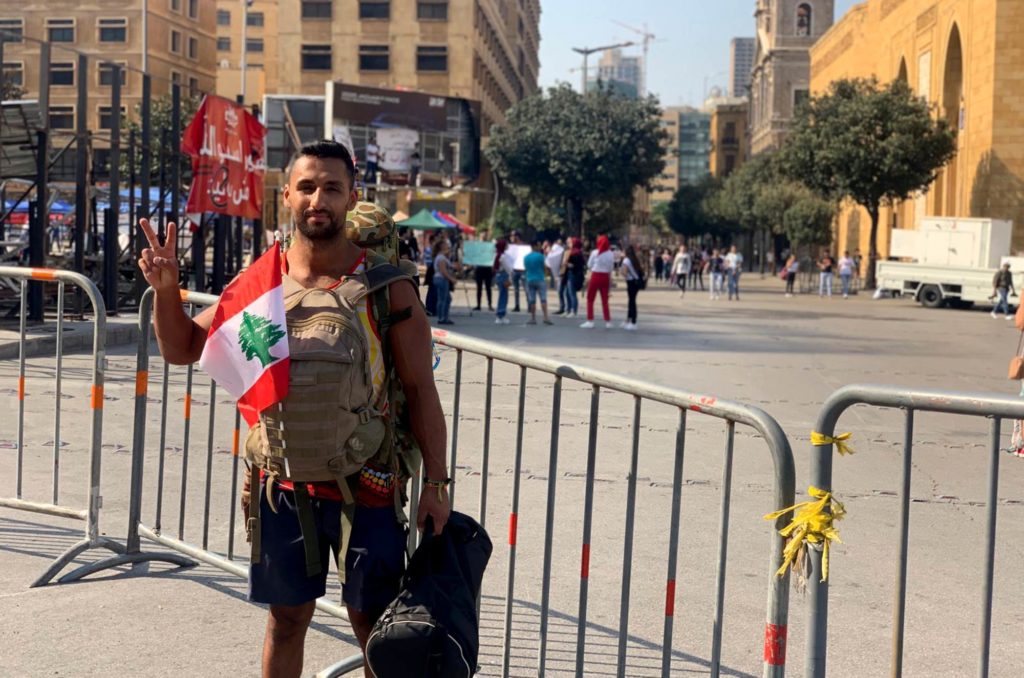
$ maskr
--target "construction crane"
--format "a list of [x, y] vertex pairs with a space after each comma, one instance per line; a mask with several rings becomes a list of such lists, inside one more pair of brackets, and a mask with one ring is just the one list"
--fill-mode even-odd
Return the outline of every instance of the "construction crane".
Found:
[[646, 96], [647, 84], [648, 55], [650, 43], [655, 41], [656, 35], [650, 32], [645, 21], [642, 29], [624, 23], [617, 20], [611, 20], [616, 24], [642, 37], [643, 62], [642, 67], [640, 89], [640, 97]]

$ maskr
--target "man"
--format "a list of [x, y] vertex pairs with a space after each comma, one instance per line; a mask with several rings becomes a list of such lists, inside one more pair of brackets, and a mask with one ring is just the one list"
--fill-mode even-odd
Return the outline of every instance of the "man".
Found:
[[681, 244], [675, 257], [671, 265], [670, 275], [673, 276], [680, 291], [680, 298], [685, 297], [687, 281], [690, 276], [693, 265], [693, 260], [685, 244]]
[[994, 292], [993, 297], [998, 295], [998, 301], [991, 314], [992, 318], [996, 318], [1001, 309], [1005, 316], [1008, 321], [1014, 317], [1010, 313], [1008, 301], [1010, 294], [1016, 294], [1014, 287], [1012, 275], [1010, 271], [1011, 267], [1009, 263], [1004, 263], [1001, 268], [995, 275], [993, 281]]
[[739, 280], [742, 273], [742, 268], [744, 259], [742, 254], [738, 252], [737, 247], [733, 244], [725, 258], [726, 273], [728, 281], [728, 299], [733, 301], [734, 295], [737, 302], [739, 299]]
[[545, 274], [546, 261], [541, 242], [535, 241], [532, 245], [532, 252], [524, 258], [524, 267], [528, 308], [531, 317], [527, 324], [532, 325], [537, 325], [536, 312], [538, 297], [543, 313], [543, 321], [545, 325], [553, 325], [548, 315], [547, 292], [547, 280]]
[[[512, 285], [514, 289], [514, 305], [513, 312], [520, 312], [520, 287], [525, 286], [524, 279], [525, 270], [521, 261], [517, 257], [512, 276]], [[509, 241], [511, 245], [523, 245], [521, 235], [517, 230], [513, 230], [510, 235]]]
[[364, 180], [367, 185], [378, 183], [379, 148], [376, 142], [375, 136], [368, 141], [365, 151], [366, 169]]
[[559, 238], [555, 243], [550, 245], [546, 250], [545, 264], [550, 272], [553, 284], [553, 288], [559, 296], [559, 309], [556, 314], [561, 315], [565, 313], [565, 307], [564, 298], [562, 292], [562, 282], [561, 278], [562, 274], [565, 249], [563, 241]]
[[[345, 147], [333, 141], [319, 141], [303, 147], [293, 165], [282, 197], [293, 218], [294, 236], [283, 261], [286, 275], [304, 288], [334, 289], [363, 268], [367, 253], [345, 237], [344, 226], [347, 213], [357, 204], [354, 162]], [[273, 484], [274, 509], [263, 486], [249, 490], [260, 494], [259, 562], [250, 565], [250, 600], [270, 605], [262, 656], [263, 677], [290, 678], [301, 675], [305, 634], [313, 615], [316, 599], [325, 593], [327, 567], [318, 575], [306, 576], [307, 562], [294, 489], [279, 480]], [[448, 518], [444, 416], [433, 379], [430, 327], [412, 284], [403, 278], [387, 287], [391, 313], [409, 317], [392, 325], [386, 336], [396, 374], [402, 382], [408, 408], [410, 428], [423, 453], [426, 476], [438, 490], [423, 491], [419, 505], [419, 528], [429, 515], [438, 534]], [[357, 639], [363, 649], [374, 623], [399, 590], [404, 563], [405, 531], [396, 517], [393, 501], [397, 487], [393, 474], [377, 475], [385, 492], [372, 495], [362, 481], [357, 484], [355, 515], [347, 552], [343, 598]], [[183, 311], [179, 295], [174, 223], [169, 225], [165, 245], [161, 245], [146, 219], [139, 221], [149, 245], [138, 262], [145, 278], [155, 291], [154, 328], [163, 358], [171, 364], [191, 364], [200, 357], [217, 307], [209, 308], [192, 320]], [[312, 500], [316, 533], [325, 565], [327, 544], [338, 554], [341, 505], [337, 484], [304, 483]], [[325, 403], [325, 418], [334, 415], [335, 403]], [[377, 332], [365, 332], [369, 342]]]

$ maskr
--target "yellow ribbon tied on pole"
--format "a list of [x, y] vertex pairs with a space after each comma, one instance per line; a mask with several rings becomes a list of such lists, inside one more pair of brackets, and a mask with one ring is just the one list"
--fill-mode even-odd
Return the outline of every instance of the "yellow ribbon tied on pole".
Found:
[[811, 431], [811, 443], [816, 446], [834, 444], [840, 455], [852, 455], [855, 451], [848, 443], [852, 436], [852, 433], [848, 432], [835, 437], [827, 436], [817, 432]]
[[797, 586], [802, 589], [805, 585], [807, 575], [810, 571], [810, 549], [822, 551], [822, 570], [821, 583], [828, 580], [830, 543], [834, 541], [842, 543], [833, 521], [842, 519], [846, 512], [843, 504], [836, 500], [830, 492], [811, 486], [807, 491], [815, 500], [802, 502], [790, 507], [764, 516], [764, 520], [773, 521], [786, 514], [793, 512], [793, 520], [785, 527], [778, 531], [780, 535], [790, 539], [783, 552], [783, 562], [776, 575], [782, 577], [788, 568], [792, 568], [792, 572], [797, 575]]

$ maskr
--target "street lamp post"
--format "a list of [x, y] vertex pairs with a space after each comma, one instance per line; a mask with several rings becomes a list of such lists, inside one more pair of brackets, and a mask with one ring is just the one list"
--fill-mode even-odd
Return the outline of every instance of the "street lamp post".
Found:
[[633, 46], [635, 43], [631, 41], [621, 43], [592, 48], [587, 47], [579, 48], [572, 48], [573, 51], [583, 55], [583, 63], [581, 85], [581, 93], [586, 94], [586, 87], [588, 68], [588, 60], [590, 54], [601, 52], [606, 50]]
[[247, 37], [248, 9], [252, 0], [241, 0], [242, 5], [241, 40], [240, 80], [240, 86], [241, 102], [244, 107], [245, 103], [246, 89], [247, 51]]

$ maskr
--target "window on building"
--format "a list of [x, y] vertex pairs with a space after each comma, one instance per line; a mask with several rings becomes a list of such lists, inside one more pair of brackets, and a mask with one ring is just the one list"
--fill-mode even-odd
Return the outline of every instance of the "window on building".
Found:
[[188, 15], [190, 19], [199, 19], [199, 0], [189, 0], [188, 5]]
[[[113, 127], [114, 118], [112, 106], [99, 106], [99, 125], [101, 129], [111, 130]], [[125, 114], [125, 109], [122, 105], [120, 109], [120, 114], [123, 118]]]
[[50, 84], [53, 86], [73, 86], [75, 83], [75, 66], [74, 62], [51, 62], [50, 69]]
[[181, 13], [181, 0], [169, 0], [169, 3], [171, 11]]
[[170, 35], [170, 52], [177, 54], [181, 54], [182, 50], [182, 36], [180, 32], [175, 30], [171, 30]]
[[736, 158], [735, 155], [729, 154], [725, 156], [724, 170], [724, 174], [727, 175], [731, 173], [735, 168], [735, 162]]
[[24, 86], [24, 66], [22, 62], [3, 62], [3, 78], [12, 85], [18, 87]]
[[221, 9], [222, 10], [217, 10], [217, 14], [216, 14], [218, 26], [231, 26], [231, 15], [230, 11]]
[[24, 23], [24, 19], [5, 18], [0, 20], [0, 40], [6, 43], [19, 43], [23, 41]]
[[264, 50], [264, 40], [259, 38], [247, 38], [246, 43], [246, 53], [262, 53]]
[[795, 89], [793, 94], [793, 98], [794, 110], [800, 107], [803, 103], [807, 101], [809, 93], [807, 89]]
[[170, 73], [170, 81], [168, 89], [168, 93], [173, 93], [173, 86], [176, 84], [180, 86], [184, 78], [180, 72], [172, 70]]
[[248, 12], [246, 22], [247, 26], [254, 27], [264, 27], [264, 16], [263, 12]]
[[188, 39], [188, 58], [195, 60], [197, 60], [199, 55], [198, 45], [199, 45], [197, 37], [190, 36]]
[[447, 46], [419, 46], [417, 49], [417, 71], [445, 72], [448, 70], [447, 51]]
[[197, 97], [200, 93], [199, 82], [198, 78], [194, 77], [189, 77], [188, 82], [188, 88], [189, 96], [193, 98]]
[[51, 106], [49, 110], [49, 126], [54, 129], [74, 129], [75, 123], [74, 107], [69, 105], [64, 106]]
[[389, 47], [378, 45], [361, 45], [359, 49], [359, 68], [363, 71], [389, 71]]
[[809, 4], [804, 3], [798, 6], [796, 17], [796, 35], [803, 37], [810, 36], [812, 28], [812, 10]]
[[736, 141], [736, 123], [731, 121], [726, 123], [724, 133], [724, 137], [723, 141], [727, 143], [734, 142]]
[[[107, 87], [112, 86], [114, 79], [114, 67], [109, 63], [98, 63], [99, 85]], [[127, 63], [119, 63], [120, 69], [119, 69], [121, 85], [124, 86], [126, 83], [126, 77], [127, 73], [126, 69]]]
[[389, 0], [360, 0], [359, 5], [359, 19], [390, 19], [390, 4]]
[[332, 54], [330, 45], [303, 45], [301, 49], [301, 66], [302, 70], [326, 71], [330, 71], [332, 67]]
[[49, 42], [54, 42], [73, 43], [75, 40], [75, 20], [71, 18], [51, 18], [46, 21]]
[[448, 0], [420, 0], [417, 4], [418, 20], [431, 20], [444, 21], [448, 19]]
[[99, 41], [111, 43], [116, 42], [127, 42], [127, 30], [128, 22], [127, 18], [102, 18], [98, 20], [99, 34]]
[[332, 16], [332, 4], [331, 0], [302, 0], [301, 15], [303, 19], [330, 19]]
[[231, 47], [231, 37], [217, 37], [217, 51], [230, 51]]

